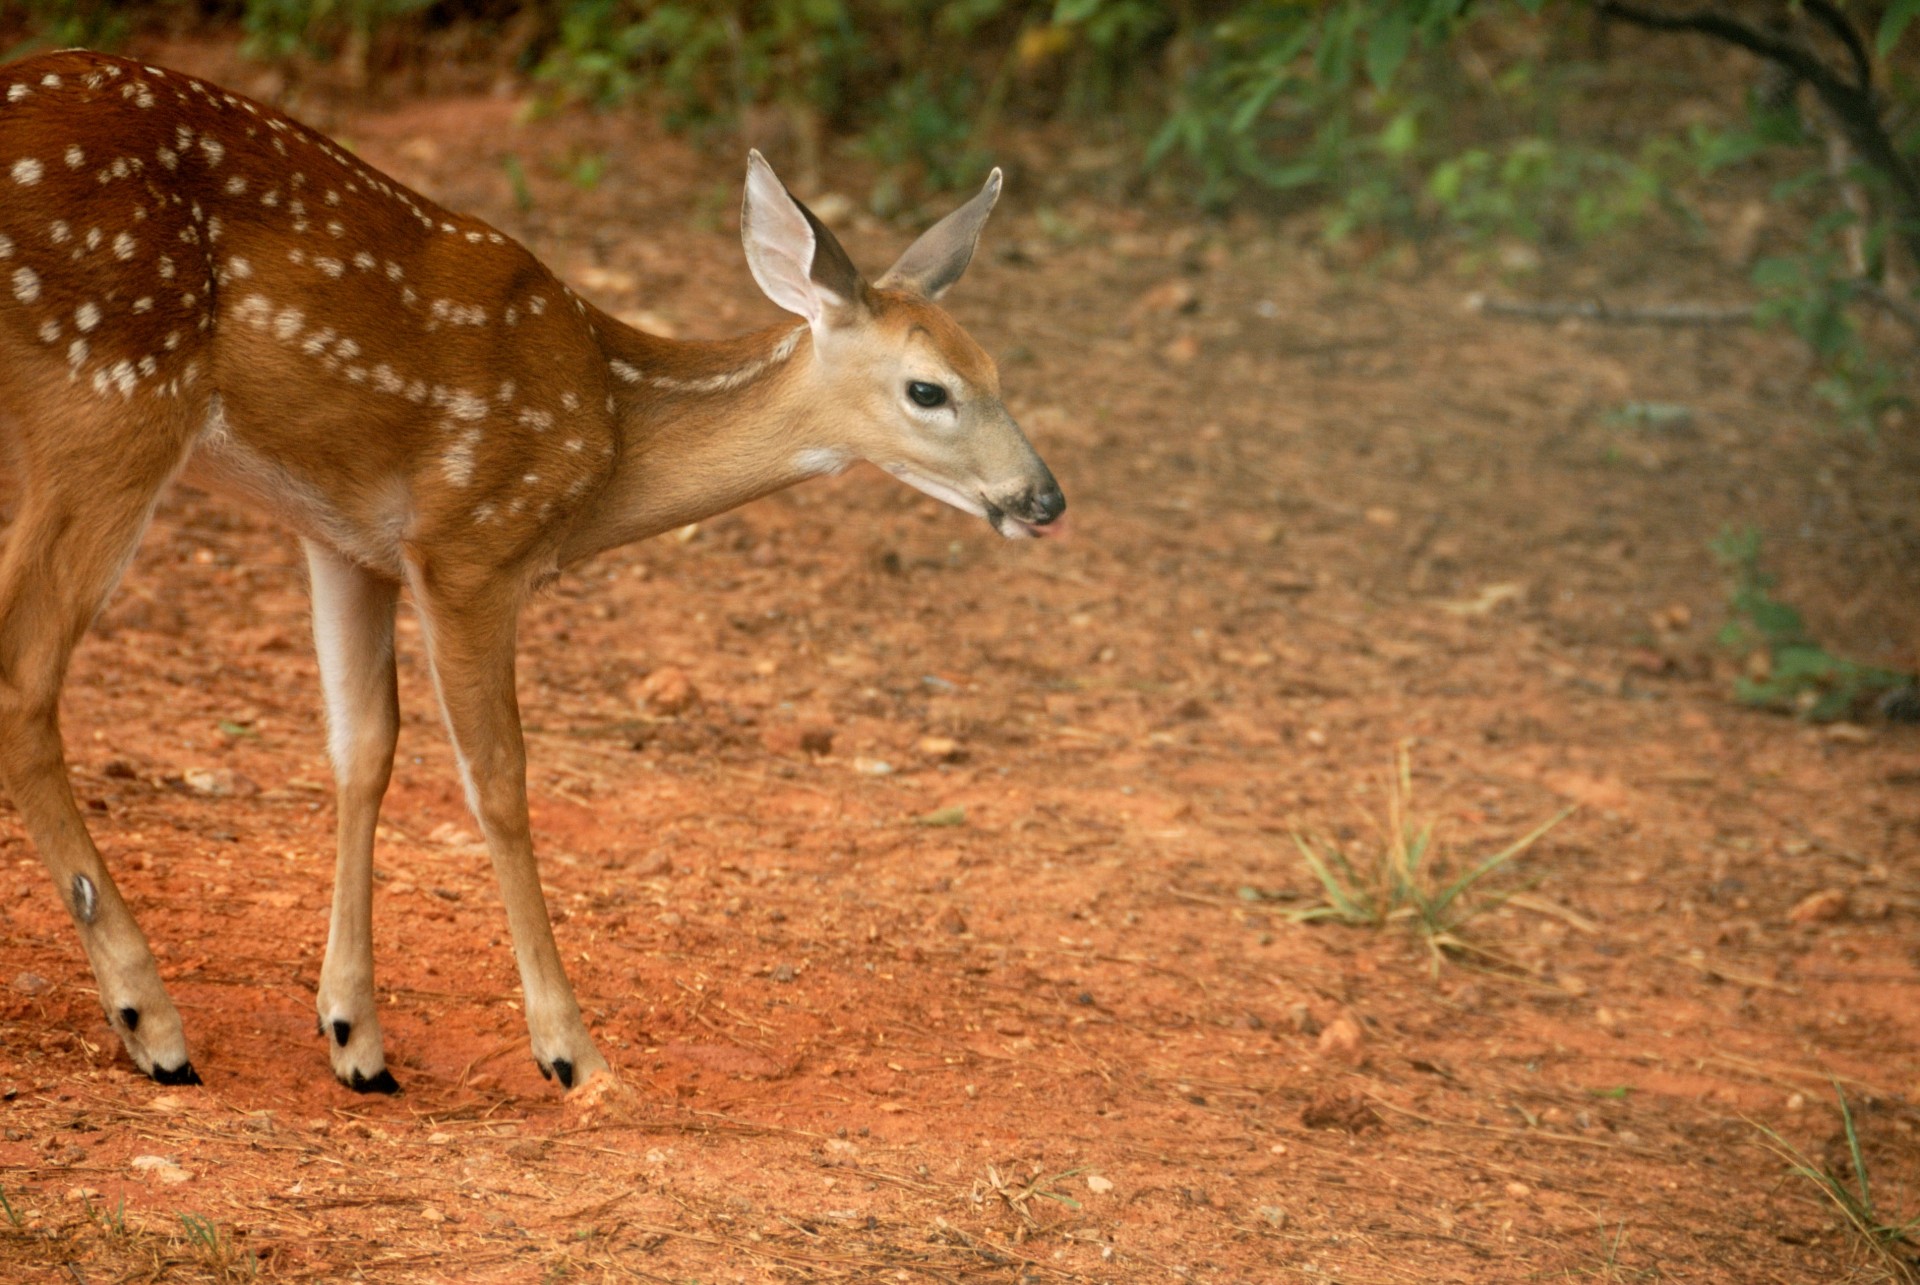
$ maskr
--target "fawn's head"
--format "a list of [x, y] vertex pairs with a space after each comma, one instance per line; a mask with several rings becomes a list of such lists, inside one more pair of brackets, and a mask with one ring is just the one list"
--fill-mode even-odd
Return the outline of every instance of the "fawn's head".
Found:
[[869, 285], [830, 231], [784, 188], [766, 161], [755, 151], [750, 158], [742, 218], [743, 243], [754, 278], [773, 302], [805, 319], [811, 327], [816, 374], [827, 386], [837, 416], [833, 449], [847, 458], [864, 458], [939, 500], [988, 521], [1008, 539], [1040, 535], [1066, 508], [1060, 488], [1003, 403], [995, 363], [936, 301], [965, 271], [1002, 184], [997, 168], [978, 195], [923, 234], [877, 282]]

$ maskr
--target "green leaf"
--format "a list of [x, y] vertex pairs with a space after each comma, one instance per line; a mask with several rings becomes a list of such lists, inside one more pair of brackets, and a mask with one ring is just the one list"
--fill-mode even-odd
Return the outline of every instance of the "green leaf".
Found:
[[1899, 40], [1906, 28], [1920, 12], [1920, 0], [1893, 0], [1882, 17], [1876, 38], [1876, 48], [1879, 55], [1884, 58]]
[[957, 827], [965, 824], [966, 815], [964, 807], [955, 805], [939, 808], [916, 819], [916, 824], [928, 827]]
[[1376, 19], [1368, 34], [1366, 54], [1366, 67], [1368, 75], [1377, 90], [1385, 92], [1409, 53], [1415, 29], [1415, 16], [1409, 9], [1399, 4], [1390, 4], [1385, 13]]

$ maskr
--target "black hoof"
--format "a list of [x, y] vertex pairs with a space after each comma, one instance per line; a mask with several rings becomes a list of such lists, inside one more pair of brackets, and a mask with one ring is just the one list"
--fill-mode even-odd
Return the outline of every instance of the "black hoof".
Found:
[[135, 1008], [130, 1006], [122, 1008], [119, 1012], [119, 1018], [129, 1032], [137, 1030], [140, 1020], [140, 1012]]
[[352, 1072], [350, 1079], [342, 1082], [355, 1092], [391, 1095], [399, 1092], [401, 1088], [388, 1069], [383, 1067], [377, 1074], [370, 1078], [365, 1076], [357, 1069]]
[[352, 1029], [352, 1025], [350, 1021], [343, 1019], [337, 1019], [332, 1022], [332, 1030], [335, 1041], [339, 1046], [344, 1048], [348, 1043]]
[[536, 1065], [544, 1080], [551, 1080], [553, 1076], [553, 1071], [549, 1064], [536, 1058]]
[[563, 1087], [569, 1089], [573, 1086], [574, 1076], [573, 1064], [568, 1059], [555, 1059], [553, 1063], [553, 1072]]
[[202, 1085], [203, 1080], [188, 1060], [175, 1068], [154, 1067], [151, 1073], [153, 1079], [160, 1084], [172, 1086], [181, 1085]]

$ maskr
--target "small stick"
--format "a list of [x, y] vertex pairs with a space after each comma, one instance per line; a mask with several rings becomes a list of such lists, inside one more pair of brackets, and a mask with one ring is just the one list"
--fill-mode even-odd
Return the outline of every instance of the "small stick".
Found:
[[1640, 324], [1670, 326], [1709, 326], [1751, 323], [1756, 313], [1752, 306], [1723, 306], [1696, 304], [1613, 306], [1599, 300], [1538, 302], [1492, 299], [1476, 293], [1467, 297], [1468, 310], [1489, 315], [1548, 321], [1575, 318], [1613, 324]]

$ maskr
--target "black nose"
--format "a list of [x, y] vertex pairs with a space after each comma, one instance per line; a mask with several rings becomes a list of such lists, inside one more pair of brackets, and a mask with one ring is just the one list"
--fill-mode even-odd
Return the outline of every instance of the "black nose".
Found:
[[1059, 518], [1066, 508], [1066, 501], [1063, 493], [1056, 483], [1050, 483], [1033, 495], [1031, 503], [1032, 521], [1040, 525], [1048, 524]]

